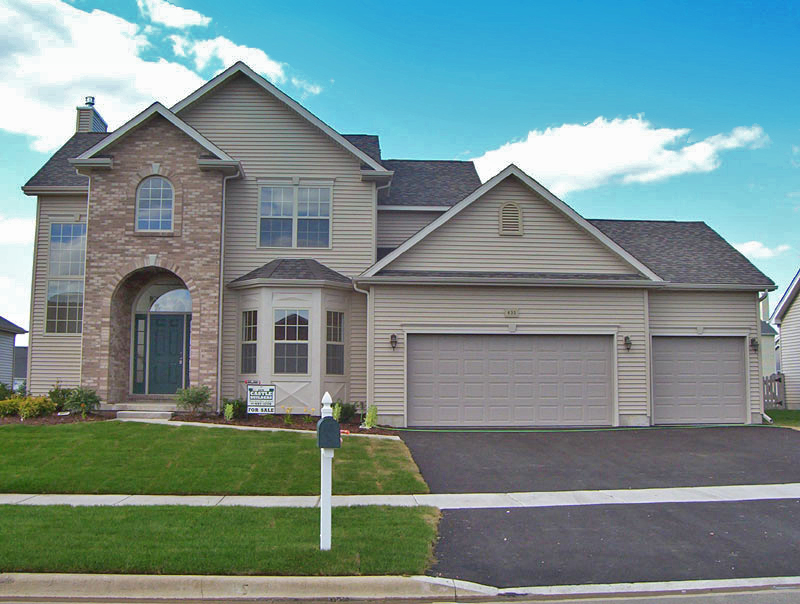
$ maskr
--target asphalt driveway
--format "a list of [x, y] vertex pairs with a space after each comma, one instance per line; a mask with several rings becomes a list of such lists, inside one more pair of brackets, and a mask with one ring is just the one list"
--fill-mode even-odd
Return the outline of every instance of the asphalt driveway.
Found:
[[747, 427], [695, 428], [667, 428], [623, 431], [570, 431], [519, 433], [513, 432], [443, 432], [425, 431], [399, 432], [433, 493], [463, 493], [615, 489], [800, 482], [800, 432], [788, 429], [752, 426]]

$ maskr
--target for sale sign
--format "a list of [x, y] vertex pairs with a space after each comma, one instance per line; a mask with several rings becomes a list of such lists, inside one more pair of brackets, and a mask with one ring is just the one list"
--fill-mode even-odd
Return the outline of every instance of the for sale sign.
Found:
[[247, 414], [275, 414], [275, 385], [251, 384], [247, 384]]

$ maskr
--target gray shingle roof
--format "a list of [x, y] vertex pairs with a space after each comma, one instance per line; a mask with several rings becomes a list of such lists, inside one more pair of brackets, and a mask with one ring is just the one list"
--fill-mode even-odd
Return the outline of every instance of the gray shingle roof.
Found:
[[588, 220], [664, 280], [675, 283], [752, 285], [770, 287], [774, 285], [773, 281], [760, 271], [717, 233], [703, 222], [650, 221], [634, 220], [602, 220]]
[[347, 277], [312, 259], [281, 258], [272, 261], [232, 281], [232, 283], [240, 283], [246, 281], [258, 279], [275, 279], [286, 280], [290, 279], [303, 280], [321, 280], [348, 284], [352, 281]]
[[543, 272], [519, 272], [497, 271], [433, 271], [411, 270], [389, 270], [378, 271], [377, 276], [410, 277], [426, 277], [492, 279], [531, 279], [554, 280], [616, 280], [620, 281], [635, 280], [641, 280], [646, 279], [638, 274], [565, 273]]
[[392, 183], [388, 190], [381, 190], [378, 200], [378, 205], [394, 205], [411, 206], [415, 205], [432, 206], [453, 206], [482, 185], [472, 161], [428, 160], [382, 160], [382, 165], [388, 170], [394, 171]]
[[773, 336], [777, 335], [777, 332], [767, 321], [761, 320], [761, 336]]
[[27, 333], [27, 331], [15, 324], [0, 316], [0, 331], [9, 333], [18, 334], [22, 334]]
[[373, 159], [380, 163], [381, 163], [381, 153], [379, 141], [379, 137], [376, 135], [354, 134], [343, 134], [342, 136], [359, 149]]
[[73, 135], [29, 180], [25, 186], [88, 186], [88, 178], [77, 174], [74, 166], [67, 161], [76, 157], [109, 135], [111, 133], [81, 132]]

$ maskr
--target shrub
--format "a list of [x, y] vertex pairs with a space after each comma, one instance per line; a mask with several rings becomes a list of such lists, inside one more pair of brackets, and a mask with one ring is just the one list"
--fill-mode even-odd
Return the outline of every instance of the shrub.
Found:
[[26, 419], [53, 414], [56, 410], [56, 404], [45, 397], [29, 397], [20, 399], [18, 412], [21, 419]]
[[176, 394], [176, 401], [178, 408], [187, 409], [196, 414], [209, 409], [209, 401], [211, 392], [208, 386], [191, 386], [184, 389], [179, 389]]
[[232, 407], [232, 419], [241, 419], [246, 418], [247, 414], [247, 403], [242, 399], [229, 399], [225, 398], [223, 401], [223, 410], [229, 405], [233, 406]]
[[80, 413], [84, 419], [88, 413], [94, 412], [100, 406], [100, 399], [94, 390], [82, 387], [72, 389], [69, 395], [64, 402], [64, 408], [72, 413]]
[[367, 429], [373, 429], [377, 424], [377, 407], [374, 405], [369, 406], [366, 414], [366, 418], [364, 424]]
[[350, 421], [355, 415], [357, 410], [355, 403], [343, 403], [341, 405], [339, 423], [346, 423]]
[[7, 400], [13, 398], [15, 395], [13, 388], [7, 384], [0, 382], [0, 400]]
[[19, 414], [19, 406], [20, 398], [8, 398], [10, 399], [0, 400], [0, 417], [13, 416]]
[[21, 397], [24, 397], [28, 395], [27, 386], [26, 380], [23, 380], [17, 389], [16, 394]]
[[342, 404], [339, 400], [333, 404], [332, 409], [332, 417], [339, 423], [342, 411]]
[[65, 409], [67, 401], [74, 391], [74, 389], [61, 387], [59, 383], [56, 383], [52, 389], [48, 392], [48, 398], [56, 405], [56, 409], [60, 411]]
[[286, 407], [286, 411], [284, 415], [283, 420], [285, 425], [292, 425], [293, 422], [292, 409], [291, 407]]
[[223, 413], [225, 420], [229, 422], [233, 420], [234, 416], [234, 407], [232, 403], [224, 403]]

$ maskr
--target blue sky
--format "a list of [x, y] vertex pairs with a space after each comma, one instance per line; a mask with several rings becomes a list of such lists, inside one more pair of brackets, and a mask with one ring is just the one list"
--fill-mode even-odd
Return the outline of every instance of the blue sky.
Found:
[[86, 94], [95, 94], [99, 111], [114, 128], [156, 99], [170, 105], [238, 58], [244, 60], [340, 132], [380, 134], [384, 157], [475, 159], [484, 180], [512, 160], [587, 217], [703, 220], [741, 249], [784, 290], [800, 264], [800, 35], [800, 3], [740, 2], [529, 2], [513, 4], [407, 2], [370, 8], [362, 2], [267, 2], [178, 0], [40, 1], [0, 0], [0, 21], [8, 24], [0, 40], [0, 96], [6, 106], [0, 118], [0, 254], [0, 314], [26, 327], [35, 200], [24, 196], [18, 188], [73, 131], [75, 107]]

